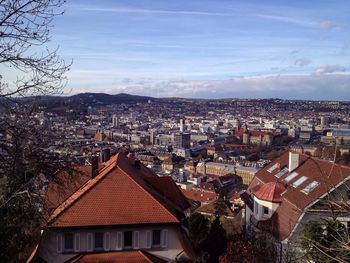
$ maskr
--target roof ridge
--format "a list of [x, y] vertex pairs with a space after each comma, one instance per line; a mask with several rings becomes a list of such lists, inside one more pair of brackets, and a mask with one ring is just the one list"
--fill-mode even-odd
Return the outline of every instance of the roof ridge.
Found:
[[142, 186], [141, 185], [137, 180], [134, 180], [136, 179], [132, 177], [134, 176], [127, 174], [129, 173], [126, 173], [122, 167], [118, 166], [118, 167], [122, 172], [133, 180], [137, 185], [153, 199], [165, 209], [167, 213], [171, 215], [178, 223], [179, 221], [165, 206], [147, 190]]
[[[165, 199], [165, 203], [166, 202], [170, 203], [170, 205], [174, 206], [176, 209], [182, 211], [181, 207], [178, 205], [168, 197], [166, 197], [165, 190], [161, 189], [159, 189], [163, 192], [159, 192], [157, 189], [157, 188], [152, 185], [151, 186], [152, 190], [155, 189], [153, 190], [158, 193], [157, 194], [161, 196], [162, 199]], [[164, 179], [168, 180], [176, 189], [173, 190], [177, 192], [177, 193], [183, 195], [187, 202], [187, 199], [183, 194], [172, 178], [167, 176], [163, 176], [165, 177], [158, 177], [149, 178], [145, 178], [145, 180], [149, 182], [149, 179], [152, 180], [155, 178], [157, 179], [159, 178], [159, 179], [164, 181]]]
[[328, 164], [333, 165], [333, 164], [339, 167], [345, 168], [346, 169], [350, 169], [350, 166], [345, 165], [334, 162], [330, 160], [320, 159], [322, 158], [316, 157], [312, 157], [312, 159], [314, 159], [316, 161], [320, 161]]
[[[74, 203], [90, 190], [114, 168], [117, 166], [119, 159], [119, 154], [117, 154], [115, 158], [116, 160], [112, 162], [101, 170], [99, 174], [96, 177], [89, 180], [82, 186], [76, 191], [66, 199], [58, 206], [56, 208], [48, 220], [48, 223], [52, 223], [53, 220], [57, 219], [58, 215], [59, 216]], [[74, 194], [79, 195], [74, 198], [73, 197]]]

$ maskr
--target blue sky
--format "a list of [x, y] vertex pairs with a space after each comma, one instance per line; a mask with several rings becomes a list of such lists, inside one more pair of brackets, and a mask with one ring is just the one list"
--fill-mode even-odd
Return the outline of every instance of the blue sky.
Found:
[[120, 0], [116, 1], [68, 0], [65, 15], [55, 19], [52, 34], [52, 46], [60, 45], [60, 54], [67, 60], [74, 59], [65, 93], [91, 92], [126, 93], [160, 96], [199, 97], [206, 98], [231, 97], [272, 97], [318, 99], [350, 99], [350, 77], [348, 73], [350, 69], [350, 1], [342, 1], [332, 0], [284, 1], [184, 0]]

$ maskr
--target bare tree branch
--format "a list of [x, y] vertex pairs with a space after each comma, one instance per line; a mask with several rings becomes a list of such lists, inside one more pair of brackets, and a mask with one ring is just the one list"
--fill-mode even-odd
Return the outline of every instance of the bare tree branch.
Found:
[[4, 74], [0, 75], [0, 98], [12, 96], [18, 96], [50, 94], [60, 93], [65, 85], [67, 80], [65, 74], [69, 69], [71, 63], [66, 64], [64, 60], [59, 57], [57, 52], [58, 48], [54, 50], [50, 50], [46, 47], [40, 54], [37, 50], [37, 46], [44, 46], [50, 41], [50, 29], [54, 17], [63, 14], [63, 12], [57, 12], [65, 1], [63, 0], [2, 0], [0, 3], [0, 66], [4, 67], [13, 72], [17, 75], [17, 79], [5, 78]]

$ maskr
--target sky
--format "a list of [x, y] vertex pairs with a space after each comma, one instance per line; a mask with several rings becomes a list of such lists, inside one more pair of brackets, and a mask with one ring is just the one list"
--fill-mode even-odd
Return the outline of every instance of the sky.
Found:
[[63, 16], [55, 18], [51, 46], [59, 46], [59, 54], [68, 61], [73, 60], [71, 70], [67, 75], [69, 80], [65, 90], [66, 95], [84, 92], [126, 93], [159, 97], [170, 97], [222, 98], [227, 97], [350, 100], [350, 1], [330, 0], [296, 0], [292, 1], [252, 0], [123, 0], [68, 0], [64, 7], [66, 11]]

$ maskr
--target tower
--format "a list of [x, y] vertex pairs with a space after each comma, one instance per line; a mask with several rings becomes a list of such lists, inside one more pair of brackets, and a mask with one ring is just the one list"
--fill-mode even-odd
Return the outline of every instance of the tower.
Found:
[[184, 119], [180, 119], [180, 131], [181, 133], [184, 132]]
[[119, 119], [117, 115], [115, 114], [113, 114], [112, 119], [112, 123], [114, 127], [118, 127], [119, 125]]

